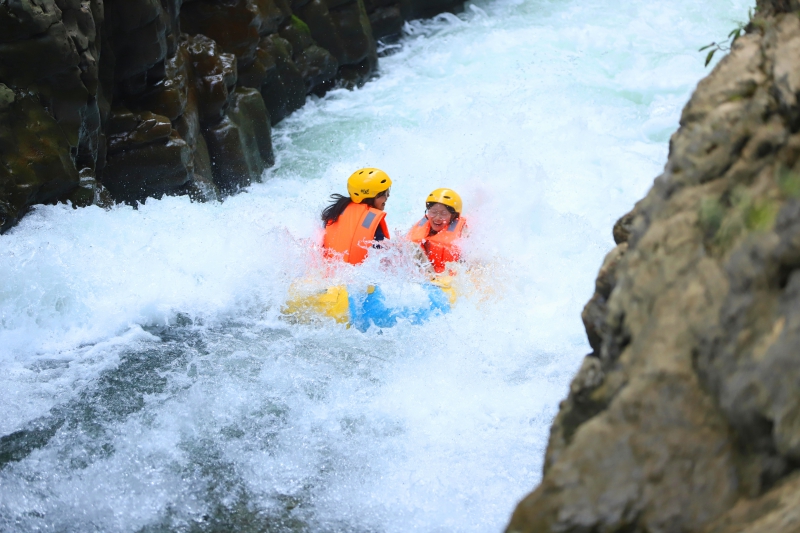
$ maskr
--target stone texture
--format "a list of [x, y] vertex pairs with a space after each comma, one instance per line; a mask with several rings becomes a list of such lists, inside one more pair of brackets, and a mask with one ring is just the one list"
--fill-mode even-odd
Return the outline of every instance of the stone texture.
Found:
[[[69, 200], [75, 206], [141, 201], [166, 194], [188, 194], [195, 200], [217, 199], [258, 179], [273, 159], [269, 128], [303, 105], [308, 93], [321, 94], [335, 86], [357, 87], [373, 75], [378, 61], [371, 24], [375, 23], [381, 37], [399, 32], [403, 22], [417, 12], [455, 9], [462, 0], [419, 0], [416, 8], [407, 0], [272, 0], [0, 0], [0, 85], [5, 108], [0, 113], [4, 168], [0, 177], [0, 232], [12, 227], [31, 204]], [[28, 122], [39, 137], [11, 134]]]
[[800, 299], [800, 108], [800, 16], [785, 11], [798, 8], [793, 2], [760, 2], [758, 13], [731, 51], [700, 84], [681, 115], [680, 129], [672, 136], [667, 164], [648, 195], [613, 227], [617, 247], [608, 254], [597, 277], [595, 293], [582, 313], [592, 352], [585, 360], [551, 428], [542, 484], [519, 504], [508, 526], [508, 532], [800, 532], [797, 504], [800, 485], [795, 471], [800, 462]]
[[36, 99], [26, 94], [17, 93], [0, 83], [0, 229], [6, 230], [20, 218], [29, 205], [53, 201], [63, 194], [78, 186], [79, 182], [78, 172], [70, 156], [69, 140], [56, 121]]
[[374, 71], [377, 64], [377, 52], [368, 17], [362, 0], [350, 0], [342, 4], [334, 2], [331, 8], [324, 0], [311, 0], [298, 11], [299, 17], [308, 25], [311, 35], [316, 42], [331, 53], [340, 66], [340, 76], [349, 85], [359, 85], [364, 83]]
[[227, 193], [235, 192], [240, 188], [260, 179], [262, 172], [274, 163], [271, 140], [270, 120], [263, 100], [257, 90], [239, 87], [233, 95], [233, 105], [227, 110], [225, 118], [219, 123], [208, 129], [205, 134], [212, 163], [212, 171], [215, 183], [223, 191]]
[[186, 41], [185, 48], [189, 56], [193, 71], [194, 88], [197, 98], [197, 106], [201, 122], [211, 124], [218, 122], [224, 117], [225, 110], [229, 103], [229, 96], [236, 86], [238, 76], [236, 58], [233, 54], [220, 53], [214, 41], [202, 35], [198, 35]]
[[149, 197], [160, 197], [164, 194], [175, 191], [186, 184], [192, 178], [191, 151], [188, 145], [173, 128], [168, 118], [148, 112], [134, 113], [122, 108], [112, 112], [108, 127], [109, 138], [108, 157], [103, 178], [103, 184], [116, 200], [131, 203], [144, 200]]
[[274, 68], [270, 70], [261, 87], [261, 91], [273, 124], [277, 123], [305, 103], [306, 91], [306, 84], [302, 73], [292, 59], [293, 50], [289, 42], [275, 34], [261, 40], [261, 45], [264, 51], [264, 55], [274, 62]]
[[311, 36], [309, 28], [298, 17], [293, 17], [279, 29], [278, 34], [291, 45], [291, 59], [295, 64], [305, 83], [306, 92], [309, 93], [319, 86], [334, 79], [338, 70], [338, 63], [331, 53], [316, 44]]
[[378, 7], [369, 14], [369, 20], [375, 39], [380, 39], [400, 34], [405, 20], [399, 7], [397, 6], [389, 6], [385, 7]]
[[113, 54], [114, 68], [114, 78], [119, 90], [126, 95], [135, 95], [145, 91], [150, 81], [156, 81], [161, 78], [161, 69], [157, 68], [152, 72], [153, 67], [157, 67], [167, 58], [168, 46], [167, 36], [171, 20], [168, 13], [163, 9], [159, 0], [136, 0], [124, 2], [119, 1], [109, 2], [107, 6], [107, 30], [111, 46], [109, 51]]
[[191, 35], [202, 34], [213, 40], [227, 53], [234, 54], [243, 67], [247, 67], [255, 61], [256, 50], [260, 37], [261, 18], [259, 10], [254, 2], [247, 0], [236, 0], [229, 2], [219, 2], [207, 0], [198, 0], [186, 4], [181, 10], [181, 27], [183, 31]]
[[751, 499], [743, 499], [724, 515], [712, 523], [705, 529], [705, 533], [737, 533], [792, 532], [800, 530], [800, 475], [794, 474], [782, 481], [776, 488], [759, 498]]

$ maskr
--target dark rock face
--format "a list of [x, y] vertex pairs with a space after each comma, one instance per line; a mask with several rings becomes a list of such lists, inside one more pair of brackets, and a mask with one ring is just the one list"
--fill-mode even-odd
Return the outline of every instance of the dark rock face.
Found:
[[0, 84], [0, 224], [7, 225], [20, 217], [27, 206], [36, 203], [49, 202], [68, 192], [79, 185], [78, 172], [70, 157], [71, 146], [69, 140], [52, 115], [33, 97], [12, 92], [7, 86]]
[[274, 163], [271, 141], [270, 120], [263, 100], [256, 89], [238, 88], [232, 96], [233, 103], [226, 111], [226, 115], [219, 123], [206, 130], [205, 135], [213, 167], [213, 182], [224, 192], [233, 192], [259, 178], [264, 170]]
[[540, 486], [519, 504], [508, 527], [508, 532], [794, 532], [800, 529], [800, 364], [800, 37], [797, 1], [762, 2], [747, 32], [698, 88], [683, 112], [679, 130], [671, 137], [669, 161], [649, 194], [614, 226], [615, 249], [608, 254], [598, 276], [595, 293], [584, 310], [583, 319], [593, 352], [585, 360], [553, 424]]
[[321, 93], [337, 84], [352, 87], [365, 83], [377, 68], [376, 39], [398, 34], [405, 19], [457, 10], [464, 0], [377, 0], [221, 0], [3, 0], [0, 7], [0, 232], [12, 227], [32, 204], [70, 200], [75, 206], [115, 201], [138, 202], [165, 194], [187, 194], [198, 200], [221, 198], [261, 178], [263, 170], [274, 163], [269, 128], [303, 105], [307, 94]]

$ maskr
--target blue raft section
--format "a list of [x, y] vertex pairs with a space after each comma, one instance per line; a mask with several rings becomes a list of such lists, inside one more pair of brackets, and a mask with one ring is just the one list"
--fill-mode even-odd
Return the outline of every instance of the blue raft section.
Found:
[[358, 295], [348, 294], [349, 316], [351, 325], [362, 332], [367, 330], [373, 325], [380, 328], [386, 328], [395, 326], [399, 320], [406, 321], [413, 324], [420, 324], [428, 320], [434, 315], [450, 312], [451, 304], [448, 295], [438, 286], [426, 282], [422, 287], [428, 296], [429, 306], [392, 308], [387, 306], [385, 296], [377, 285], [371, 293]]
[[409, 292], [404, 289], [396, 289], [389, 293], [379, 286], [371, 285], [359, 288], [351, 287], [344, 284], [320, 287], [318, 282], [306, 279], [296, 281], [289, 290], [289, 297], [282, 307], [283, 315], [301, 323], [312, 323], [318, 320], [330, 320], [353, 327], [363, 332], [374, 326], [380, 328], [392, 327], [401, 321], [419, 325], [436, 315], [448, 313], [456, 300], [455, 292], [447, 280], [437, 280], [421, 283], [408, 288]]

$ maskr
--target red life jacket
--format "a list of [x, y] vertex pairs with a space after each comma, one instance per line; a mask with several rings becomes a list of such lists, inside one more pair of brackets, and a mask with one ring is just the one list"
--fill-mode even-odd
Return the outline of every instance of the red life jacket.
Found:
[[326, 257], [340, 257], [346, 262], [354, 265], [360, 263], [366, 258], [369, 246], [369, 242], [374, 240], [376, 231], [380, 226], [386, 239], [390, 238], [388, 229], [385, 220], [386, 213], [380, 210], [375, 209], [363, 203], [352, 202], [347, 206], [336, 222], [329, 223], [326, 227], [323, 242]]
[[465, 217], [460, 217], [452, 221], [446, 228], [432, 236], [429, 235], [431, 228], [430, 221], [424, 216], [420, 221], [411, 228], [406, 237], [410, 241], [419, 243], [433, 266], [435, 273], [444, 273], [446, 263], [456, 261], [460, 258], [461, 250], [455, 242], [461, 235], [466, 222]]

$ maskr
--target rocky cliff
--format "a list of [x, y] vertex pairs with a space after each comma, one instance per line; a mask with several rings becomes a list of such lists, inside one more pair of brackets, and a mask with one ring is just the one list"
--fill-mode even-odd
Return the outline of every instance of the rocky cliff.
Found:
[[304, 104], [307, 93], [321, 93], [334, 85], [353, 86], [362, 84], [374, 73], [377, 63], [376, 40], [398, 34], [405, 20], [459, 9], [464, 0], [0, 0], [0, 232], [15, 224], [31, 204], [68, 201], [77, 206], [95, 203], [134, 202], [167, 194], [187, 194], [199, 200], [219, 198], [259, 179], [263, 170], [273, 163], [270, 127]]
[[608, 254], [597, 278], [595, 294], [584, 309], [583, 318], [593, 352], [585, 359], [553, 424], [540, 486], [517, 506], [507, 532], [800, 532], [800, 188], [800, 3], [796, 0], [764, 0], [731, 51], [701, 83], [682, 113], [679, 130], [672, 136], [666, 168], [645, 198], [613, 228], [617, 247]]

